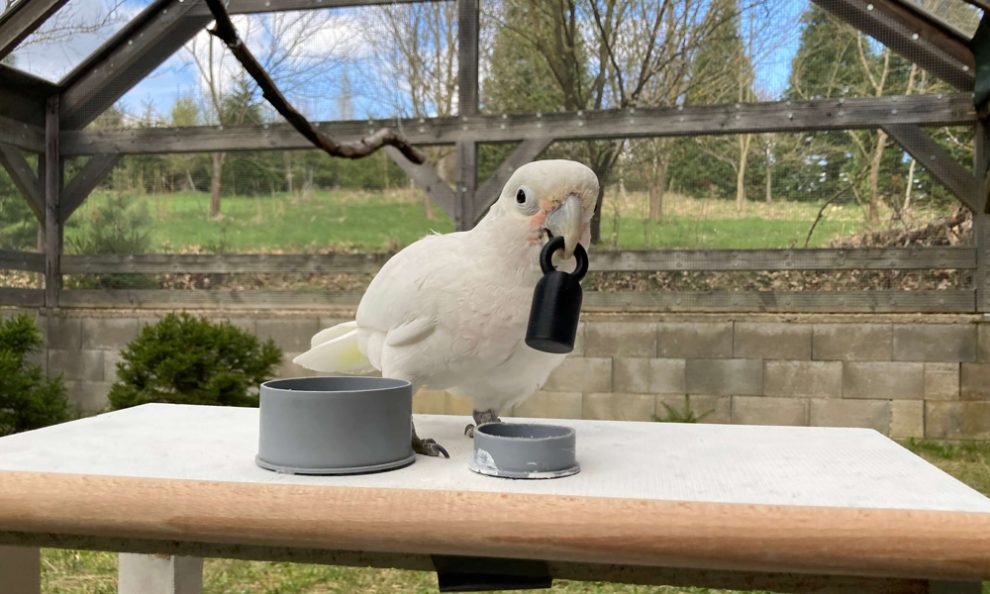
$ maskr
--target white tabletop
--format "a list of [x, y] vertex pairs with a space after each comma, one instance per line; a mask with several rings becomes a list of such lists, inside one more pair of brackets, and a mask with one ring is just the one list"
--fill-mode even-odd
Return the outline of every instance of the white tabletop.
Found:
[[873, 430], [859, 429], [588, 421], [535, 421], [571, 425], [577, 430], [577, 457], [583, 471], [571, 477], [548, 480], [511, 480], [478, 475], [467, 469], [473, 442], [462, 434], [467, 417], [416, 416], [418, 433], [439, 440], [451, 453], [451, 460], [418, 456], [414, 465], [384, 473], [328, 477], [284, 475], [257, 468], [254, 462], [258, 441], [258, 409], [150, 404], [11, 436], [0, 438], [0, 471], [15, 471], [229, 482], [544, 494], [673, 501], [977, 512], [990, 513], [990, 500]]

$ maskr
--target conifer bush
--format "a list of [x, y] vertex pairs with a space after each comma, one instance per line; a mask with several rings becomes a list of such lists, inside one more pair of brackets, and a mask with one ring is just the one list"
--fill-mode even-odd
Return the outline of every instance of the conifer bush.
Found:
[[28, 357], [43, 345], [43, 339], [33, 319], [25, 313], [0, 321], [0, 436], [38, 428], [69, 420], [69, 409], [64, 385], [60, 376], [52, 379], [46, 378], [40, 366], [29, 361]]
[[117, 366], [118, 379], [109, 392], [109, 401], [115, 410], [152, 402], [169, 403], [239, 406], [258, 406], [257, 386], [271, 377], [283, 354], [271, 339], [262, 343], [254, 336], [226, 322], [215, 323], [185, 313], [179, 314], [171, 313], [155, 324], [146, 326], [121, 354], [122, 360]]

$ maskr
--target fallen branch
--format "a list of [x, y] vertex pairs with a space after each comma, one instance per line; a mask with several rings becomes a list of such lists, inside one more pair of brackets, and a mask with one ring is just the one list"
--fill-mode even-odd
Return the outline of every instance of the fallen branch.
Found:
[[222, 0], [205, 0], [215, 20], [214, 28], [210, 29], [209, 33], [224, 42], [227, 47], [259, 86], [266, 100], [297, 130], [314, 145], [332, 156], [351, 159], [358, 159], [369, 155], [387, 145], [393, 146], [412, 162], [418, 164], [425, 162], [425, 156], [406, 141], [401, 134], [390, 128], [383, 128], [359, 140], [351, 142], [338, 142], [318, 130], [298, 111], [291, 105], [268, 74], [240, 38], [225, 8]]

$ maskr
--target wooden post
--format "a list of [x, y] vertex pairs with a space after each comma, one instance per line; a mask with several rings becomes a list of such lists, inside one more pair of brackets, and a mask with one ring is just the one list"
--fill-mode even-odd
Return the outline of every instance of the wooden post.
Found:
[[202, 574], [203, 558], [195, 557], [149, 554], [120, 553], [118, 557], [118, 594], [202, 594]]
[[36, 547], [28, 547], [0, 545], [0, 589], [4, 592], [15, 592], [19, 594], [40, 594], [40, 550]]
[[[458, 71], [459, 115], [463, 118], [476, 115], [478, 111], [478, 59], [479, 37], [479, 0], [458, 0]], [[477, 142], [471, 139], [457, 142], [457, 179], [455, 211], [455, 218], [458, 229], [465, 230], [473, 227], [475, 220], [475, 195], [477, 188]]]
[[45, 212], [44, 228], [45, 232], [45, 307], [58, 307], [62, 283], [60, 262], [63, 244], [63, 228], [60, 215], [60, 198], [62, 175], [62, 163], [59, 144], [59, 95], [53, 95], [48, 99], [46, 111], [45, 130], [44, 177], [43, 181]]
[[976, 267], [973, 277], [974, 287], [976, 291], [976, 311], [985, 314], [990, 313], [990, 217], [985, 210], [990, 198], [990, 130], [990, 122], [983, 120], [976, 125], [974, 160], [974, 171], [979, 190], [976, 202], [984, 207], [973, 210], [973, 234], [976, 253]]

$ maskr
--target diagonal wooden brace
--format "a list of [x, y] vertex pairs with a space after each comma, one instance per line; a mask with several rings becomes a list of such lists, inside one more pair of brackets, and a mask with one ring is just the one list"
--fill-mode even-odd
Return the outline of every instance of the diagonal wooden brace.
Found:
[[889, 125], [882, 127], [895, 141], [919, 163], [923, 165], [938, 181], [944, 185], [973, 212], [983, 211], [984, 205], [979, 195], [979, 182], [972, 172], [960, 164], [944, 149], [939, 145], [920, 127], [913, 125]]
[[39, 222], [44, 222], [44, 203], [39, 178], [20, 150], [12, 146], [0, 143], [0, 163], [9, 174], [13, 183], [26, 199], [32, 211]]

